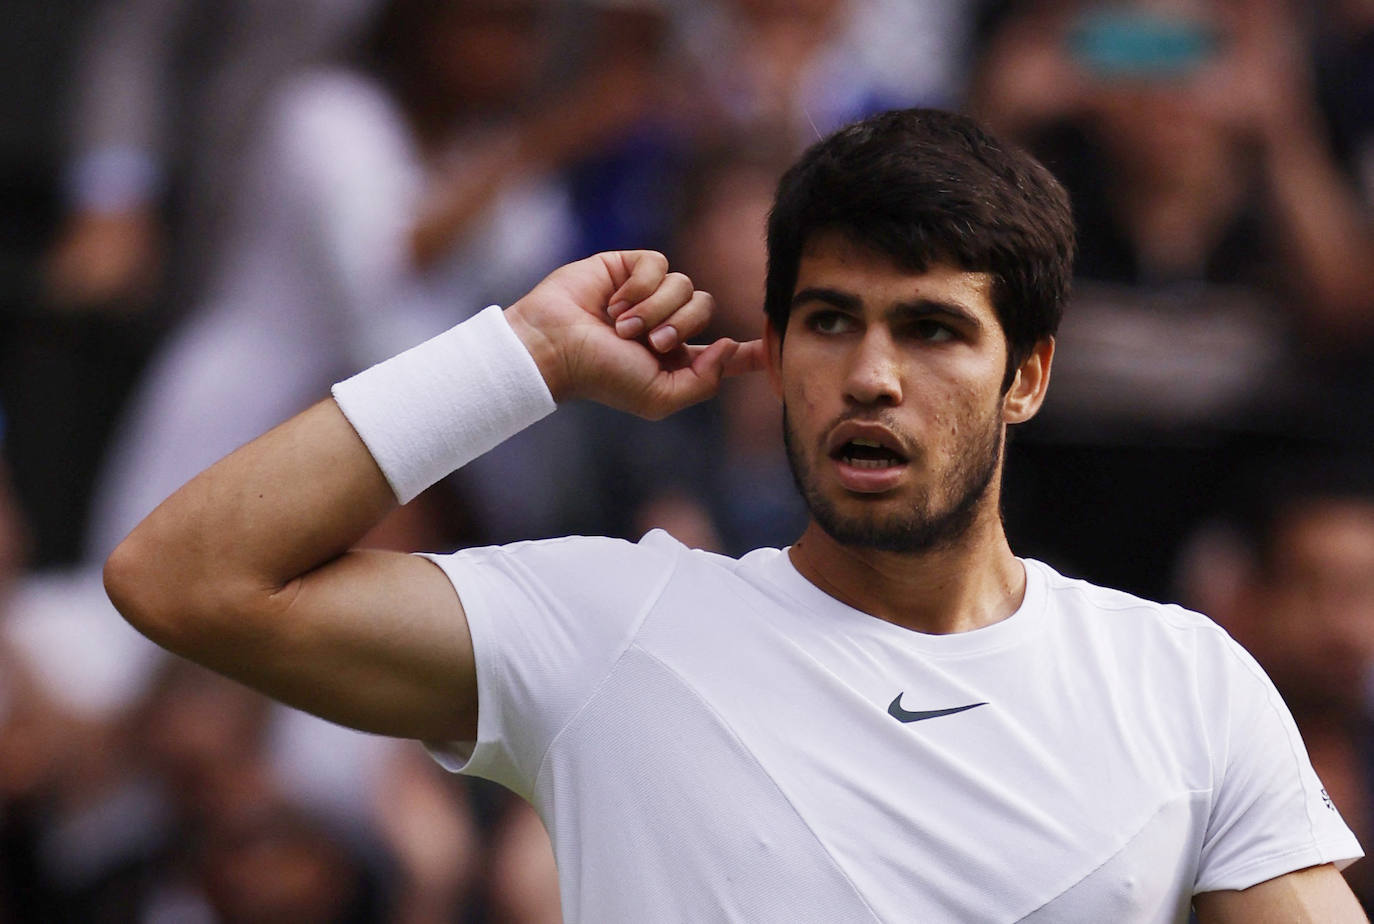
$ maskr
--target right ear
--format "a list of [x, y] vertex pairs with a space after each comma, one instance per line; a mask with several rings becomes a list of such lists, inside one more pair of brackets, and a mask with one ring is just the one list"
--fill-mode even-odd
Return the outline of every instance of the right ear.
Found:
[[774, 394], [781, 400], [782, 394], [781, 363], [782, 336], [775, 327], [770, 317], [765, 323], [764, 334], [766, 371]]

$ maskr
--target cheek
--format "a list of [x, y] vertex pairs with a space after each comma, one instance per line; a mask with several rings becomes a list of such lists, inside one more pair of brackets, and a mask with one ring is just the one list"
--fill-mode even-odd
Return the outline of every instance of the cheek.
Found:
[[803, 382], [784, 392], [784, 403], [793, 429], [799, 434], [809, 438], [815, 431], [823, 415], [818, 400], [820, 390], [812, 384]]
[[908, 386], [908, 400], [924, 411], [933, 435], [942, 435], [947, 432], [954, 433], [980, 416], [981, 402], [977, 390], [945, 377], [931, 375], [911, 382]]
[[810, 425], [809, 420], [823, 410], [828, 388], [815, 374], [806, 374], [795, 366], [789, 367], [784, 360], [782, 372], [782, 398], [794, 423], [804, 428]]
[[929, 418], [930, 434], [933, 440], [947, 447], [950, 452], [956, 454], [962, 451], [965, 443], [1000, 422], [1001, 399], [991, 398], [978, 388], [965, 386], [946, 386], [931, 388], [927, 395], [932, 411]]

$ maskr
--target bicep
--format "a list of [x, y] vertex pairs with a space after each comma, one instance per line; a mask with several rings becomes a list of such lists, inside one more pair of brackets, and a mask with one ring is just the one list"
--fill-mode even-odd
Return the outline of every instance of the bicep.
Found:
[[434, 564], [419, 556], [377, 551], [352, 551], [292, 581], [276, 594], [256, 629], [240, 642], [256, 650], [227, 654], [233, 676], [274, 698], [337, 723], [373, 733], [428, 740], [471, 740], [476, 731], [477, 693], [472, 642], [462, 605], [447, 576]]
[[1332, 864], [1323, 864], [1276, 877], [1243, 890], [1228, 890], [1199, 893], [1194, 899], [1194, 906], [1202, 924], [1313, 924], [1351, 924], [1368, 920], [1343, 877]]

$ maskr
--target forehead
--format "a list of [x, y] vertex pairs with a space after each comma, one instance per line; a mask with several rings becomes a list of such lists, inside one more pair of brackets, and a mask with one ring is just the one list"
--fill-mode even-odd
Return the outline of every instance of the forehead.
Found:
[[830, 289], [857, 297], [865, 310], [883, 311], [895, 305], [920, 301], [946, 302], [962, 306], [985, 324], [1000, 328], [992, 300], [993, 280], [989, 273], [968, 271], [947, 262], [930, 262], [923, 273], [903, 268], [887, 255], [857, 243], [841, 232], [825, 231], [811, 236], [802, 251], [794, 294], [807, 289]]

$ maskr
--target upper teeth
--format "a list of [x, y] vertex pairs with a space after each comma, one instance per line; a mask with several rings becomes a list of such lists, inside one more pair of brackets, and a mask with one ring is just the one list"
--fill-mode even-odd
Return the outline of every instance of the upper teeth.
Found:
[[851, 441], [854, 445], [875, 448], [882, 448], [881, 444], [878, 441], [865, 438], [856, 438]]

